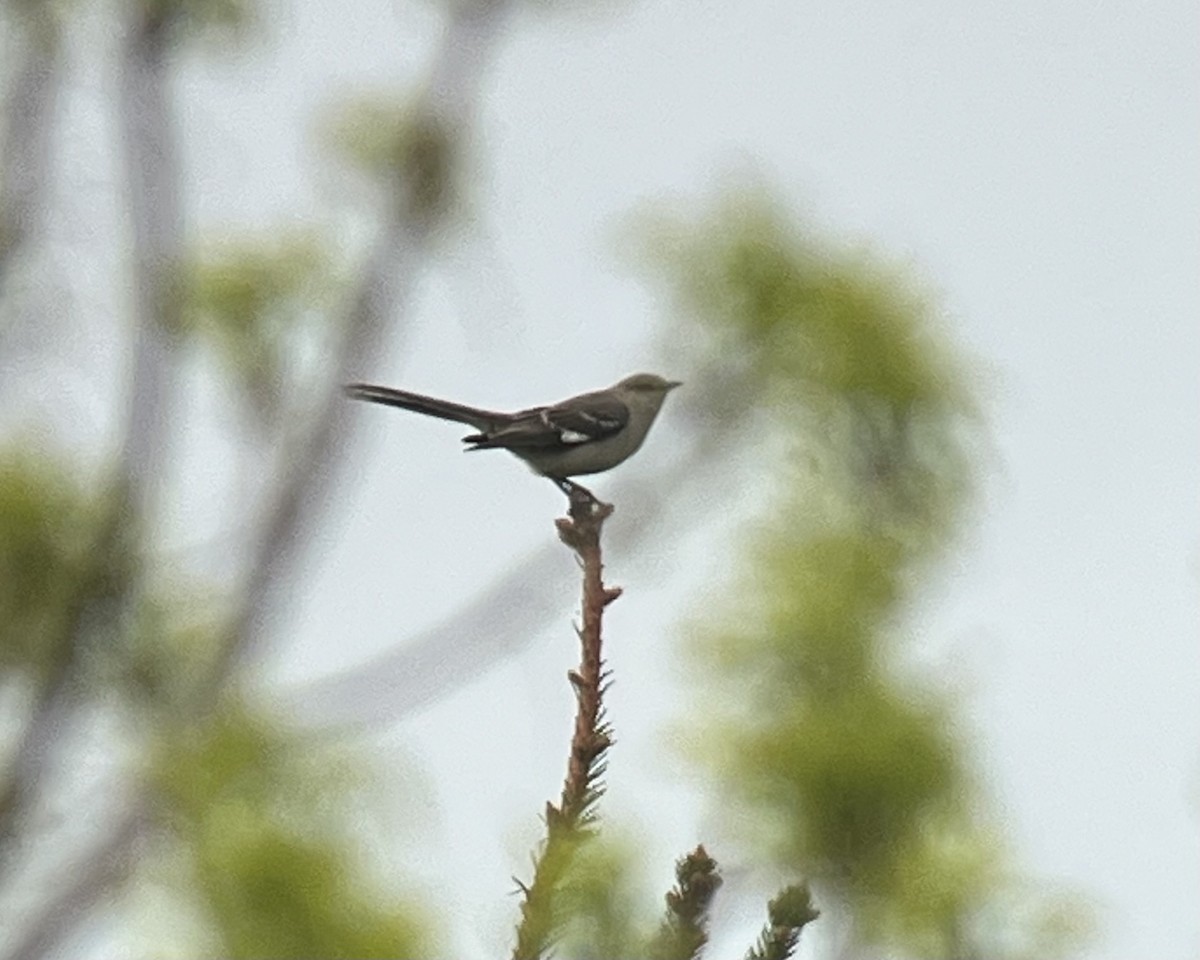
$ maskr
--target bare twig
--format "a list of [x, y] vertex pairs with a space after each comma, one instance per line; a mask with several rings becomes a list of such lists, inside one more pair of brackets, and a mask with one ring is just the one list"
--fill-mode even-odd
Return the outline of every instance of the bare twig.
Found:
[[600, 794], [605, 754], [612, 742], [611, 731], [603, 719], [603, 696], [606, 686], [602, 655], [602, 618], [605, 607], [619, 597], [621, 590], [603, 585], [600, 535], [604, 520], [612, 513], [612, 506], [600, 503], [580, 488], [571, 494], [569, 516], [556, 522], [561, 540], [577, 553], [583, 568], [582, 622], [578, 631], [581, 647], [580, 666], [567, 674], [578, 701], [567, 771], [559, 804], [547, 803], [545, 815], [547, 834], [534, 864], [533, 880], [527, 885], [519, 883], [523, 899], [513, 955], [514, 960], [533, 960], [544, 955], [553, 942], [558, 928], [556, 897], [579, 844], [589, 837], [594, 805]]
[[650, 955], [654, 960], [697, 960], [708, 940], [709, 909], [713, 898], [722, 883], [716, 864], [702, 845], [676, 863], [677, 884], [666, 896], [668, 912], [657, 937], [651, 946]]

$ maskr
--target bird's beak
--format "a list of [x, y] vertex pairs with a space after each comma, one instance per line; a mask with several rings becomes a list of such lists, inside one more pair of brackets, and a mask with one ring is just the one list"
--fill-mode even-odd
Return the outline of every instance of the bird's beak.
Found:
[[682, 381], [667, 381], [667, 389], [672, 390], [684, 384]]

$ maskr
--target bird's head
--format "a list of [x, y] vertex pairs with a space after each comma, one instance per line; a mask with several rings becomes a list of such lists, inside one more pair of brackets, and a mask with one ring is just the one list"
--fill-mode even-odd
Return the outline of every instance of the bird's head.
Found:
[[668, 393], [681, 383], [669, 380], [655, 374], [639, 373], [625, 378], [618, 383], [614, 389], [630, 407], [645, 411], [654, 417], [662, 406]]

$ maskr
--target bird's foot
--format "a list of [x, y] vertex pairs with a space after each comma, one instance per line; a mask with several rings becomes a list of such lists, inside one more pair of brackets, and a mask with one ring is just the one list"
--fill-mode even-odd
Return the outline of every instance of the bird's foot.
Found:
[[568, 497], [570, 504], [570, 511], [573, 515], [577, 512], [581, 512], [585, 515], [599, 514], [604, 517], [612, 513], [613, 506], [602, 501], [589, 490], [581, 485], [565, 478], [552, 478], [551, 479]]

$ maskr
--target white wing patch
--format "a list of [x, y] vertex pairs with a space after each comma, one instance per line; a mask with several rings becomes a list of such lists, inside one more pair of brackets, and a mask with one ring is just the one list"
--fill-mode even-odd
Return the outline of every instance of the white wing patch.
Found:
[[[546, 408], [540, 411], [539, 417], [545, 427], [555, 432], [560, 443], [564, 445], [578, 445], [597, 441], [619, 429], [624, 424], [622, 420], [583, 408], [570, 409], [554, 408]], [[566, 426], [557, 420], [565, 420], [572, 425]]]

